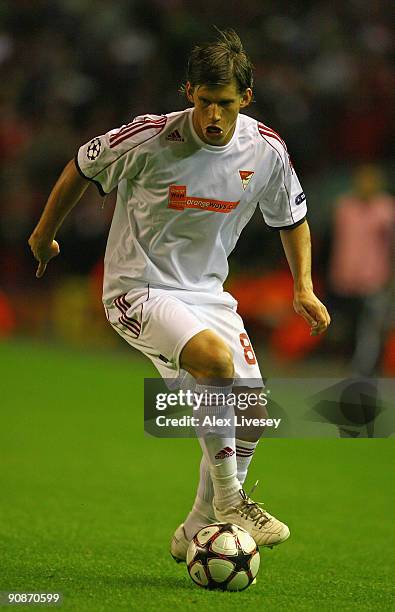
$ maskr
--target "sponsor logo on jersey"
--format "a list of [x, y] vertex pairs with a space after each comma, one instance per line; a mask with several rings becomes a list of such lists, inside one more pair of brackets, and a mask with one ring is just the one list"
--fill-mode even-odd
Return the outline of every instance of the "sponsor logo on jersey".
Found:
[[243, 190], [247, 190], [246, 189], [251, 179], [254, 174], [254, 171], [240, 170], [239, 169], [239, 173], [242, 184]]
[[295, 201], [295, 205], [300, 205], [306, 198], [306, 197], [304, 193], [305, 192], [301, 192], [297, 197], [296, 195]]
[[182, 211], [186, 208], [192, 208], [196, 209], [222, 213], [229, 213], [237, 207], [240, 201], [232, 202], [219, 200], [208, 198], [201, 198], [187, 195], [187, 190], [186, 186], [172, 185], [169, 188], [168, 208]]
[[235, 453], [235, 451], [230, 447], [225, 447], [215, 455], [215, 459], [222, 459], [233, 456]]
[[101, 150], [101, 142], [99, 138], [94, 138], [89, 144], [86, 153], [87, 158], [92, 161], [96, 159], [99, 155]]
[[184, 138], [183, 138], [177, 128], [176, 130], [175, 130], [171, 132], [166, 136], [166, 140], [173, 142], [184, 142]]
[[169, 188], [169, 194], [168, 207], [179, 210], [184, 210], [186, 203], [186, 186], [172, 185]]

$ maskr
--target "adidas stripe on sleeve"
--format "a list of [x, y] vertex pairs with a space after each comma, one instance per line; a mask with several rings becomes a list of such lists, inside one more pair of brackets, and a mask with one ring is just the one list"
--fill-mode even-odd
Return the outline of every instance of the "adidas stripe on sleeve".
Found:
[[142, 145], [155, 137], [162, 131], [166, 124], [166, 116], [145, 115], [137, 117], [130, 123], [110, 131], [103, 135], [95, 137], [80, 148], [75, 159], [77, 168], [82, 175], [96, 184], [101, 194], [105, 195], [114, 189], [123, 178], [133, 179], [143, 166]]
[[302, 188], [293, 166], [285, 144], [279, 135], [270, 128], [261, 123], [258, 123], [258, 132], [275, 154], [274, 159], [274, 164], [270, 179], [267, 186], [260, 195], [259, 200], [259, 205], [265, 220], [266, 224], [270, 227], [278, 229], [284, 229], [296, 226], [304, 220], [307, 212], [306, 199]]

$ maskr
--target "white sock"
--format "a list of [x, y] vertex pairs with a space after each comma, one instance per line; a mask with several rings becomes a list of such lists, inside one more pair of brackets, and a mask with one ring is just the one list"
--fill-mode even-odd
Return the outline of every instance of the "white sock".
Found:
[[237, 476], [241, 484], [243, 485], [245, 481], [250, 463], [253, 457], [258, 441], [254, 442], [244, 441], [240, 439], [235, 440], [236, 445], [237, 467]]
[[[194, 414], [199, 419], [200, 425], [196, 430], [199, 440], [210, 471], [214, 492], [214, 502], [216, 506], [220, 510], [238, 503], [240, 499], [239, 491], [241, 486], [237, 476], [237, 464], [234, 431], [234, 408], [225, 401], [233, 386], [219, 387], [202, 385], [198, 384], [195, 388], [194, 392], [202, 395], [203, 399]], [[228, 419], [230, 423], [223, 425], [212, 422], [214, 417], [218, 419]], [[206, 417], [210, 418], [211, 424], [203, 424]], [[212, 395], [210, 403], [210, 394]]]
[[196, 497], [191, 511], [184, 522], [184, 528], [185, 534], [188, 540], [191, 540], [194, 535], [202, 528], [209, 524], [216, 522], [212, 504], [214, 496], [214, 491], [209, 468], [204, 455], [203, 454], [200, 465], [200, 478]]
[[[200, 476], [198, 488], [195, 500], [192, 509], [184, 522], [184, 529], [187, 539], [191, 540], [198, 531], [207, 525], [216, 522], [212, 504], [214, 497], [214, 490], [211, 477], [210, 472], [205, 456], [203, 454], [200, 465]], [[235, 439], [236, 447], [237, 477], [241, 485], [244, 484], [250, 463], [257, 445], [258, 441], [252, 442]]]

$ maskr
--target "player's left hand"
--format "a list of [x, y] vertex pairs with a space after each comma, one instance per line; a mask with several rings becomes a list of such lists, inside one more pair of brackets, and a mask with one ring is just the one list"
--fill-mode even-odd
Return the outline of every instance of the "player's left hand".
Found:
[[304, 290], [306, 291], [295, 292], [294, 297], [293, 304], [295, 312], [304, 318], [311, 328], [310, 335], [314, 336], [324, 333], [327, 329], [331, 321], [330, 316], [324, 304], [317, 298], [312, 290]]

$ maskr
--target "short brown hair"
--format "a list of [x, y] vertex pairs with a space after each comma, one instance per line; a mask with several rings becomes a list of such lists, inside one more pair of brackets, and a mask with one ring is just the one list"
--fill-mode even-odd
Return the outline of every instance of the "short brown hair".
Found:
[[216, 28], [219, 36], [215, 41], [201, 44], [194, 47], [188, 60], [186, 77], [192, 86], [201, 85], [222, 85], [230, 83], [235, 77], [240, 92], [244, 92], [248, 88], [252, 88], [253, 84], [253, 66], [249, 58], [245, 52], [241, 41], [237, 33], [231, 29], [222, 31]]

